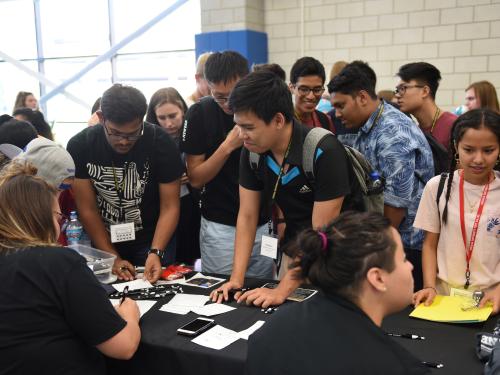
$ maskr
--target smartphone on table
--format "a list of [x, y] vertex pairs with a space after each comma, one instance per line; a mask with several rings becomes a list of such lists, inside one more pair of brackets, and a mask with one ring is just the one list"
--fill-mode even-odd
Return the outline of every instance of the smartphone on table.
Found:
[[188, 323], [177, 329], [178, 334], [187, 336], [194, 337], [198, 335], [207, 330], [215, 325], [215, 323], [213, 319], [202, 317], [200, 317]]

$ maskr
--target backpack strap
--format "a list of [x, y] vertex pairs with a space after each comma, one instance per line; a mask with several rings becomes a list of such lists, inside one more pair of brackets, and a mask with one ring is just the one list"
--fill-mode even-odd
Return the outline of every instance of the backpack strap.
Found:
[[315, 153], [319, 143], [324, 137], [330, 135], [334, 135], [329, 130], [322, 128], [317, 127], [310, 130], [307, 134], [304, 141], [303, 146], [302, 167], [305, 175], [308, 181], [313, 184], [315, 179], [314, 172]]
[[373, 169], [370, 163], [366, 159], [363, 154], [354, 148], [346, 145], [343, 146], [347, 154], [349, 161], [351, 162], [353, 171], [363, 194], [367, 195], [369, 191], [369, 185], [370, 183], [369, 178], [369, 174]]
[[316, 115], [317, 115], [322, 128], [326, 129], [327, 130], [331, 130], [331, 128], [329, 118], [326, 114], [320, 111], [316, 110], [315, 109]]

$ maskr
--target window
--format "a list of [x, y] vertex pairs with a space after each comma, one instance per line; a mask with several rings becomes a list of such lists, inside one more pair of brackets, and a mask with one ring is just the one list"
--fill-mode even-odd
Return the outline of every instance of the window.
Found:
[[[2, 19], [0, 26], [0, 35], [12, 35], [12, 38], [0, 38], [0, 50], [17, 59], [34, 71], [38, 71], [35, 1], [39, 6], [39, 43], [42, 48], [43, 55], [40, 61], [48, 80], [60, 84], [73, 77], [99, 56], [109, 51], [112, 41], [116, 44], [135, 32], [174, 4], [177, 0], [150, 0], [146, 2], [139, 0], [5, 0], [0, 2], [0, 12]], [[194, 34], [201, 32], [200, 0], [189, 0], [129, 43], [78, 79], [66, 87], [67, 92], [77, 97], [81, 103], [77, 103], [62, 92], [48, 98], [42, 107], [49, 123], [54, 124], [54, 131], [57, 141], [65, 145], [70, 137], [86, 126], [92, 104], [112, 83], [113, 78], [118, 82], [135, 86], [143, 92], [148, 100], [158, 88], [173, 86], [184, 96], [189, 95], [195, 88], [194, 75], [195, 71]], [[0, 111], [10, 114], [18, 91], [32, 91], [39, 99], [40, 95], [38, 80], [0, 58]], [[46, 86], [45, 93], [50, 93], [54, 88]]]

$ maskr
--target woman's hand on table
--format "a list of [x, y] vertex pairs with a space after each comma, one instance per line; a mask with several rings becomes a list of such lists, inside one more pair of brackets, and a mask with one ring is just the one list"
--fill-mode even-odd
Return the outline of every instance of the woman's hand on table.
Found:
[[417, 292], [414, 293], [412, 302], [414, 306], [418, 306], [420, 303], [424, 302], [424, 306], [428, 306], [432, 304], [437, 293], [436, 289], [433, 287], [426, 287]]

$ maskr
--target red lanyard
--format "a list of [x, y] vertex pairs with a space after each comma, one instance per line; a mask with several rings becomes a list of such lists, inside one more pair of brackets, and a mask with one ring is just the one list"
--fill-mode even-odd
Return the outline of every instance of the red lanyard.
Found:
[[466, 290], [470, 284], [470, 262], [472, 255], [475, 243], [479, 223], [488, 193], [489, 189], [489, 182], [484, 186], [477, 213], [474, 222], [468, 247], [467, 245], [465, 224], [464, 213], [464, 184], [463, 169], [459, 175], [460, 176], [459, 183], [459, 193], [460, 215], [461, 232], [466, 252], [466, 274], [465, 272], [466, 281], [464, 287]]

